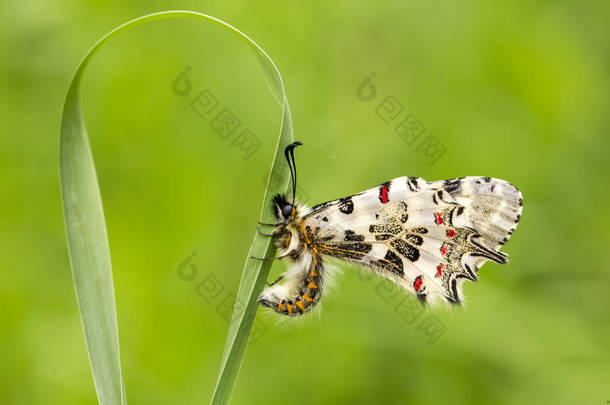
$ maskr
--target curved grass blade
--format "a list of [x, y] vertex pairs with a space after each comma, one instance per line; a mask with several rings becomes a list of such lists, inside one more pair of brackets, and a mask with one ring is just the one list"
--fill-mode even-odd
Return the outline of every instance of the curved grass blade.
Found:
[[[87, 53], [78, 67], [69, 87], [64, 105], [60, 133], [60, 182], [68, 249], [79, 310], [97, 395], [100, 404], [126, 404], [126, 395], [121, 371], [117, 321], [109, 247], [102, 203], [96, 172], [81, 108], [80, 93], [81, 80], [88, 64], [97, 51], [110, 39], [118, 34], [142, 23], [154, 20], [179, 17], [199, 19], [219, 25], [246, 42], [259, 58], [264, 74], [274, 95], [282, 107], [282, 117], [280, 131], [263, 201], [269, 201], [273, 192], [286, 190], [289, 178], [286, 166], [280, 164], [283, 148], [293, 140], [290, 111], [280, 73], [271, 59], [253, 40], [229, 24], [208, 15], [190, 11], [167, 11], [139, 17], [116, 28], [100, 39]], [[236, 305], [229, 331], [219, 377], [212, 402], [216, 404], [228, 404], [242, 362], [257, 307], [256, 297], [262, 288], [270, 267], [268, 263], [246, 260], [236, 302], [246, 305]], [[272, 242], [255, 235], [249, 255], [263, 256], [273, 253]], [[259, 220], [268, 222], [270, 214], [263, 204]]]

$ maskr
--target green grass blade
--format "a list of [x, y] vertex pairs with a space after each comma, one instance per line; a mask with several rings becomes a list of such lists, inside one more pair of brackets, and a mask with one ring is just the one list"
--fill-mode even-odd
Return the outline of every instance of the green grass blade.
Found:
[[[120, 362], [117, 320], [109, 247], [102, 203], [95, 167], [81, 108], [80, 87], [82, 77], [90, 60], [106, 41], [123, 31], [147, 21], [175, 17], [195, 18], [214, 23], [233, 33], [246, 42], [257, 55], [271, 90], [282, 105], [282, 120], [271, 170], [267, 183], [260, 220], [269, 221], [269, 213], [265, 208], [273, 192], [286, 189], [289, 179], [287, 168], [282, 162], [282, 150], [293, 138], [290, 112], [281, 76], [272, 60], [255, 42], [235, 28], [213, 17], [190, 11], [167, 11], [140, 17], [118, 27], [99, 40], [88, 52], [78, 67], [69, 87], [64, 105], [60, 133], [60, 181], [68, 248], [77, 300], [89, 358], [98, 398], [100, 404], [127, 404]], [[228, 403], [236, 382], [257, 308], [256, 297], [262, 288], [270, 267], [269, 263], [247, 260], [242, 275], [232, 322], [230, 326], [219, 377], [212, 402], [216, 404]], [[249, 254], [261, 256], [272, 254], [274, 249], [270, 240], [255, 236]]]
[[[222, 361], [221, 369], [211, 405], [220, 405], [229, 403], [243, 359], [256, 312], [258, 307], [257, 297], [263, 288], [271, 266], [271, 262], [246, 259], [231, 321]], [[272, 193], [286, 186], [287, 182], [285, 167], [281, 152], [284, 148], [277, 148], [271, 172], [266, 188], [261, 215], [261, 221], [269, 223], [276, 222], [275, 218], [264, 218], [267, 210], [265, 208], [272, 197]], [[260, 257], [273, 257], [275, 253], [275, 247], [271, 242], [270, 238], [256, 234], [247, 257], [253, 256]], [[279, 145], [287, 145], [292, 138], [292, 131], [290, 111], [287, 102], [284, 102], [284, 115]]]

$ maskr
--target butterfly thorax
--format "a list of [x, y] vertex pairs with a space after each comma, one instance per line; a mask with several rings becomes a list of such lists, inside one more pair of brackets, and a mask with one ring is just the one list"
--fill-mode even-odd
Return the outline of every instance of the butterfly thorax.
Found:
[[[289, 203], [283, 195], [276, 195], [273, 200], [274, 213], [279, 221], [273, 232], [274, 240], [281, 256], [286, 256], [292, 259], [293, 261], [302, 260], [304, 255], [315, 249], [313, 245], [311, 236], [305, 228], [302, 213], [307, 211], [307, 207]], [[287, 216], [282, 215], [289, 212]]]

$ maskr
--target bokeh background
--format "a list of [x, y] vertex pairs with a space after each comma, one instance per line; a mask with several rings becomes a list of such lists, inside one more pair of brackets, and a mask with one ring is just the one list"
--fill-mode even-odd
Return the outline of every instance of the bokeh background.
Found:
[[[312, 204], [352, 194], [399, 176], [410, 175], [432, 180], [482, 174], [509, 180], [522, 190], [525, 202], [522, 222], [504, 250], [512, 256], [508, 265], [486, 264], [477, 283], [465, 284], [466, 307], [430, 310], [408, 323], [396, 308], [403, 296], [384, 292], [377, 279], [370, 280], [347, 265], [336, 290], [325, 299], [323, 313], [298, 327], [282, 325], [259, 311], [257, 340], [249, 345], [232, 404], [427, 404], [606, 403], [610, 398], [610, 305], [608, 184], [610, 52], [608, 3], [445, 1], [332, 2], [314, 1], [25, 1], [0, 4], [0, 267], [0, 404], [97, 404], [75, 299], [64, 236], [58, 177], [59, 117], [68, 83], [82, 55], [102, 34], [133, 17], [165, 9], [190, 9], [214, 15], [242, 29], [266, 49], [282, 71], [293, 113], [295, 137], [306, 145], [297, 150], [301, 197]], [[254, 57], [241, 42], [217, 28], [198, 21], [169, 20], [144, 25], [116, 38], [96, 56], [83, 82], [85, 113], [101, 186], [113, 260], [122, 360], [128, 399], [133, 404], [207, 403], [213, 392], [227, 330], [223, 304], [234, 296], [255, 226], [279, 126], [279, 109], [268, 91]], [[261, 145], [247, 160], [233, 137], [221, 138], [210, 125], [215, 115], [199, 116], [189, 103], [206, 88], [256, 136]], [[417, 144], [409, 145], [376, 112], [388, 95], [404, 106], [399, 120], [411, 113], [426, 130], [420, 140], [432, 134], [446, 150], [432, 165]], [[187, 67], [193, 90], [184, 96], [172, 91], [174, 79]], [[373, 73], [376, 98], [367, 102], [358, 97], [358, 86]], [[432, 338], [417, 324], [431, 314], [445, 332]], [[195, 272], [192, 281], [179, 277], [181, 263]], [[274, 265], [270, 278], [281, 272], [282, 264]]]

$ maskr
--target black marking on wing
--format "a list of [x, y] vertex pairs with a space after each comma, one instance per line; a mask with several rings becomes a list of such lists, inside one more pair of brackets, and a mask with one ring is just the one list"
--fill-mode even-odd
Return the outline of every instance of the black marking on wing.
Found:
[[344, 214], [350, 214], [354, 211], [354, 206], [351, 195], [350, 197], [346, 197], [339, 200], [338, 209], [338, 210]]
[[345, 241], [364, 241], [364, 235], [360, 235], [351, 230], [346, 230], [345, 233]]
[[453, 200], [452, 202], [450, 195], [443, 189], [441, 189], [433, 193], [432, 199], [434, 204], [438, 205], [442, 203], [445, 204], [456, 204]]
[[375, 234], [375, 239], [378, 241], [385, 241], [390, 239], [394, 237], [394, 235], [390, 234]]
[[426, 234], [428, 233], [428, 229], [424, 227], [416, 227], [411, 229], [411, 232], [414, 232], [420, 234]]
[[437, 197], [438, 191], [434, 193], [433, 192], [432, 199], [433, 203], [436, 205], [440, 204], [439, 203], [438, 196]]
[[475, 282], [478, 281], [478, 276], [476, 273], [476, 268], [475, 266], [475, 271], [467, 264], [465, 264], [464, 267], [469, 277], [465, 277], [471, 281]]
[[409, 177], [407, 180], [407, 186], [408, 186], [410, 191], [414, 192], [419, 191], [419, 187], [417, 182], [417, 178], [415, 177]]
[[372, 250], [372, 245], [369, 243], [348, 243], [344, 244], [340, 244], [336, 246], [341, 249], [345, 249], [358, 252], [361, 253], [367, 254], [368, 253]]
[[444, 297], [453, 304], [463, 304], [459, 296], [457, 285], [458, 279], [463, 278], [473, 281], [476, 281], [476, 279], [472, 280], [468, 274], [464, 273], [459, 273], [454, 276], [450, 281], [450, 291], [451, 295]]
[[454, 178], [456, 179], [445, 180], [443, 183], [443, 187], [447, 192], [451, 194], [458, 193], [461, 191], [461, 182], [462, 178]]
[[399, 218], [401, 223], [406, 223], [409, 217], [408, 212], [408, 208], [407, 204], [403, 201], [402, 201], [399, 206], [402, 210], [403, 212], [400, 213], [400, 218]]
[[457, 288], [457, 278], [459, 278], [459, 276], [454, 277], [450, 282], [450, 291], [449, 291], [451, 295], [446, 296], [446, 298], [450, 303], [455, 304], [461, 304], [461, 300], [460, 300]]
[[365, 254], [369, 253], [372, 249], [372, 245], [368, 243], [356, 242], [350, 243], [341, 243], [329, 246], [325, 245], [319, 245], [320, 252], [327, 255], [346, 259], [350, 259], [358, 261], [362, 260]]
[[333, 201], [326, 201], [328, 202], [321, 203], [313, 207], [312, 207], [310, 215], [314, 213], [319, 210], [323, 209], [331, 205], [332, 205]]
[[476, 256], [485, 257], [491, 260], [501, 264], [507, 264], [507, 256], [504, 252], [496, 251], [492, 250], [484, 246], [478, 241], [479, 235], [475, 235], [470, 238], [470, 243], [477, 248], [471, 255]]
[[399, 256], [395, 254], [392, 250], [388, 249], [385, 256], [383, 260], [378, 260], [371, 263], [375, 265], [380, 268], [390, 271], [404, 277], [404, 270], [403, 263]]
[[423, 245], [424, 239], [420, 236], [416, 234], [407, 234], [405, 237], [406, 240], [413, 245], [418, 246], [419, 246]]
[[390, 242], [390, 244], [393, 248], [397, 250], [398, 253], [412, 262], [415, 262], [420, 258], [420, 251], [406, 242], [400, 239], [397, 239]]
[[454, 213], [462, 206], [457, 206], [453, 208], [447, 213], [447, 221], [450, 226], [454, 226], [453, 221]]
[[388, 219], [376, 224], [371, 224], [369, 227], [369, 233], [389, 233], [395, 235], [401, 233], [403, 229], [402, 224], [395, 220]]
[[[321, 203], [312, 207], [310, 211], [307, 213], [305, 217], [309, 217], [315, 214], [324, 209], [334, 205], [341, 205], [341, 203], [350, 199], [350, 200], [357, 196], [363, 195], [365, 191], [364, 191], [352, 195], [348, 197], [342, 198], [338, 200], [333, 200]], [[341, 211], [340, 207], [339, 208]]]

